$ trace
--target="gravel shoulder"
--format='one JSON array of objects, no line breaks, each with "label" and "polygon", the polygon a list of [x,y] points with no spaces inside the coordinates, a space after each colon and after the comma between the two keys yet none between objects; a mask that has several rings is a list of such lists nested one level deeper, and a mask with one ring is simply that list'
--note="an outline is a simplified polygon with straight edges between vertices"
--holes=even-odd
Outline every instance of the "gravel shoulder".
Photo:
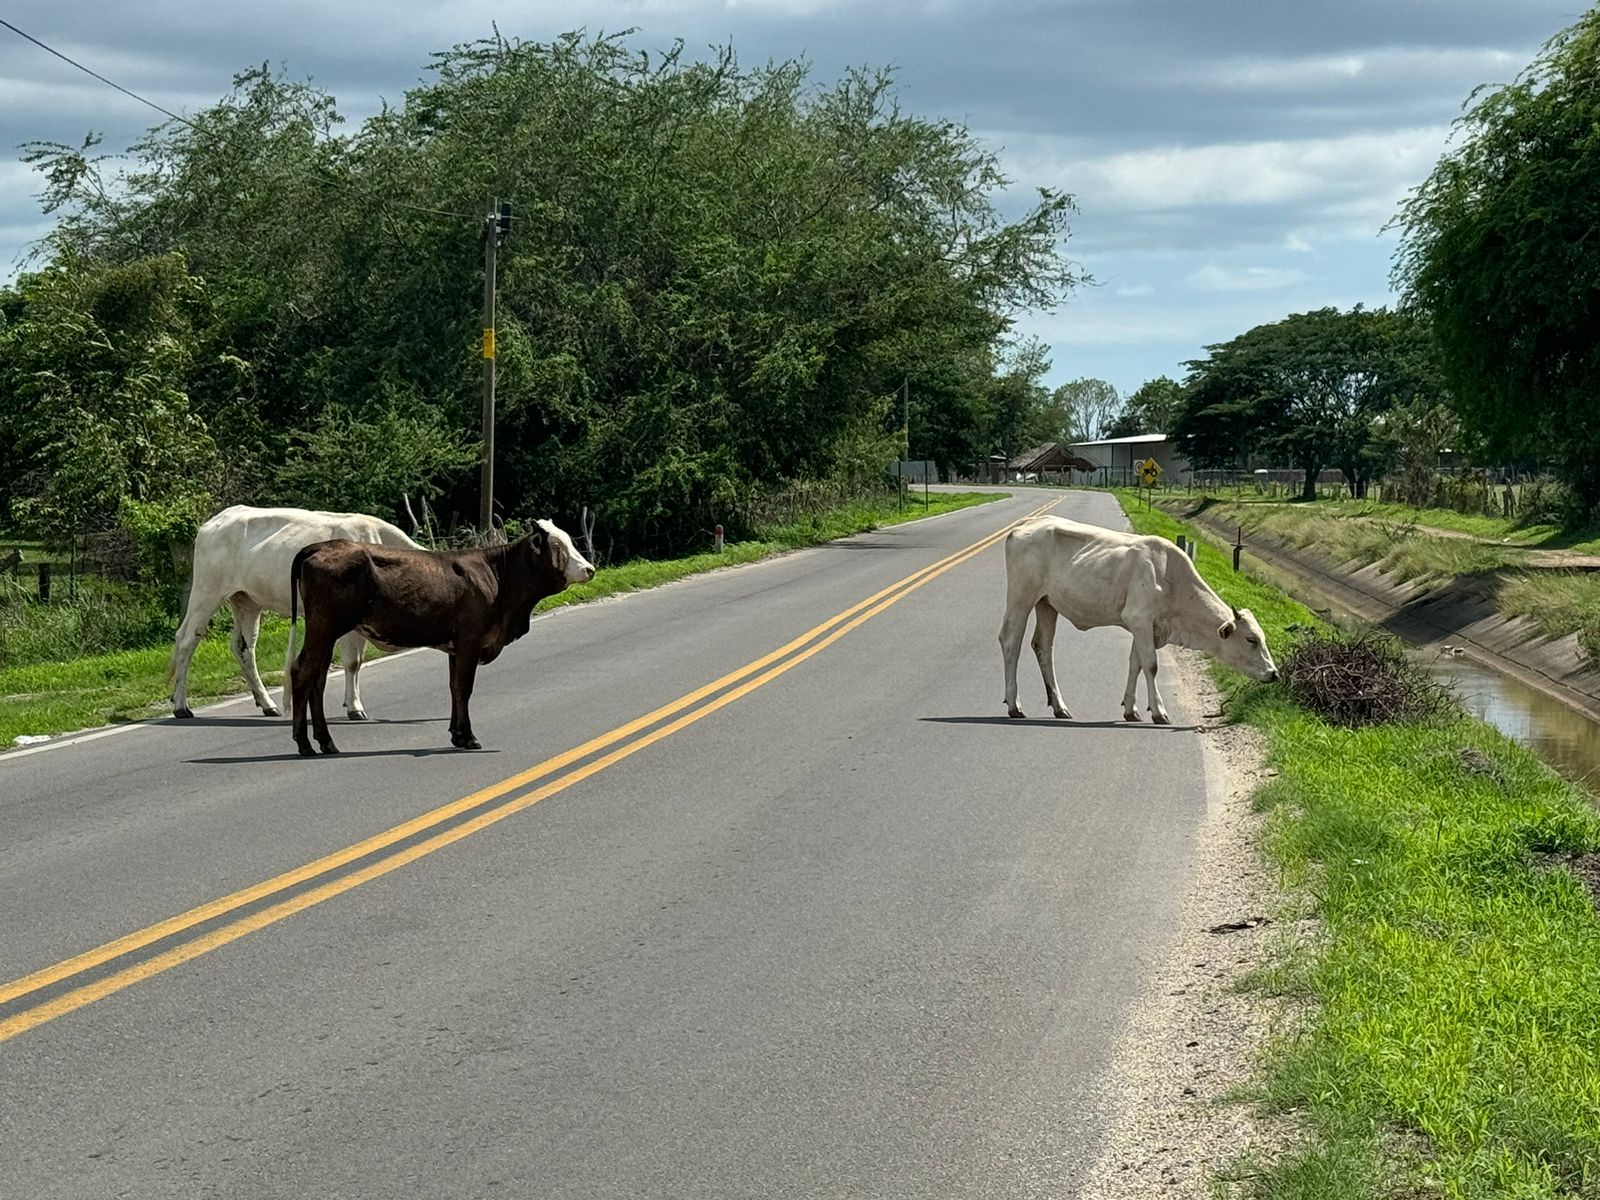
[{"label": "gravel shoulder", "polygon": [[[1216,1197],[1213,1180],[1245,1156],[1268,1155],[1293,1133],[1285,1123],[1265,1121],[1246,1096],[1267,1042],[1293,1015],[1290,1005],[1238,987],[1248,973],[1273,961],[1285,929],[1277,922],[1283,902],[1257,846],[1264,818],[1252,808],[1252,795],[1273,773],[1265,764],[1265,735],[1251,726],[1206,723],[1203,727],[1209,799],[1179,924],[1167,953],[1131,1016],[1116,1053],[1105,1095],[1110,1111],[1104,1148],[1080,1195],[1087,1200],[1124,1200],[1131,1197]],[[1178,675],[1198,712],[1215,717],[1221,698],[1201,656],[1182,649],[1173,654]]]}]

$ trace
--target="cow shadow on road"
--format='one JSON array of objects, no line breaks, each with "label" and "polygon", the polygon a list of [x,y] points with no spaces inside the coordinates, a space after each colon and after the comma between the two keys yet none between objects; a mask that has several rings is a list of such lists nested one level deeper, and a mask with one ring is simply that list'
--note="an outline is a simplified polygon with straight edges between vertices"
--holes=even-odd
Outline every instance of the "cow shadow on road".
[{"label": "cow shadow on road", "polygon": [[1000,716],[958,716],[917,718],[921,722],[961,725],[981,725],[1020,728],[1047,726],[1064,730],[1091,728],[1160,732],[1196,731],[1199,725],[1176,723],[1164,726],[1151,723],[1147,720],[1135,722],[1120,720],[1087,721],[1074,718],[1034,717],[1014,718]]},{"label": "cow shadow on road", "polygon": [[[475,756],[500,753],[497,749],[487,748],[474,751],[465,751],[449,746],[359,750],[343,750],[332,756],[315,755],[316,758],[330,757],[336,760],[382,757],[405,757],[420,758],[440,755],[471,754]],[[274,754],[190,758],[185,762],[198,765],[232,765],[277,762],[289,762],[304,761],[296,750],[284,753]]]},{"label": "cow shadow on road", "polygon": [[[181,720],[171,717],[158,719],[150,724],[160,728],[181,729],[200,729],[214,727],[271,728],[277,726],[288,727],[290,721],[287,717],[250,716],[240,717],[214,717],[197,716]],[[345,718],[329,718],[329,724],[334,727],[355,726],[415,725],[444,722],[447,718],[443,716],[420,718],[369,718],[365,721],[353,722]]]}]

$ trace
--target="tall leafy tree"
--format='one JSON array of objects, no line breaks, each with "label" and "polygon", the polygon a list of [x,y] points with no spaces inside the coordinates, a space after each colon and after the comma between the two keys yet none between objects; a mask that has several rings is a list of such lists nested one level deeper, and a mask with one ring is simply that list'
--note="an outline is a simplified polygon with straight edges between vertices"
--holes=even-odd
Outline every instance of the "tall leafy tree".
[{"label": "tall leafy tree", "polygon": [[1056,387],[1051,399],[1060,441],[1093,441],[1107,436],[1122,406],[1121,397],[1113,385],[1103,380],[1091,378],[1080,378]]},{"label": "tall leafy tree", "polygon": [[[642,55],[622,38],[569,35],[545,44],[495,37],[436,54],[431,78],[354,132],[342,132],[332,97],[262,69],[240,74],[230,95],[186,124],[164,125],[133,149],[134,169],[117,177],[92,144],[34,148],[60,222],[49,249],[62,262],[130,263],[181,252],[208,302],[208,320],[182,332],[193,352],[181,384],[190,409],[220,436],[226,499],[297,498],[394,508],[402,485],[441,492],[440,509],[476,510],[476,475],[464,456],[478,430],[481,215],[494,195],[516,204],[513,232],[501,250],[497,506],[506,515],[561,515],[590,504],[619,552],[677,550],[718,519],[734,524],[753,492],[799,478],[878,478],[900,449],[901,387],[914,399],[913,437],[948,465],[965,459],[993,436],[1008,367],[996,368],[1015,312],[1060,301],[1079,278],[1060,252],[1071,199],[1046,192],[1019,219],[1002,218],[994,200],[1007,183],[993,154],[958,124],[903,113],[889,73],[861,70],[822,84],[798,61],[743,68],[729,49],[692,61],[680,49]],[[361,472],[329,473],[318,465],[377,442]]]},{"label": "tall leafy tree", "polygon": [[1107,429],[1106,436],[1115,438],[1155,433],[1171,433],[1182,407],[1183,391],[1181,384],[1167,376],[1159,376],[1146,382],[1128,397],[1121,411]]},{"label": "tall leafy tree", "polygon": [[1457,127],[1457,142],[1403,206],[1396,221],[1404,233],[1394,272],[1409,301],[1430,313],[1442,347],[1444,365],[1461,419],[1504,452],[1553,456],[1590,506],[1600,501],[1600,272],[1600,98],[1600,8],[1592,8],[1553,40],[1512,85],[1476,92]]},{"label": "tall leafy tree", "polygon": [[1314,498],[1316,480],[1324,468],[1338,467],[1354,495],[1365,495],[1370,480],[1383,469],[1391,444],[1382,437],[1378,419],[1396,404],[1441,394],[1432,331],[1414,316],[1358,307],[1346,313],[1330,308],[1296,315],[1254,328],[1227,343],[1207,347],[1208,357],[1190,363],[1184,403],[1175,431],[1191,462],[1202,468],[1234,464],[1254,450],[1278,456],[1304,471],[1304,498]]}]

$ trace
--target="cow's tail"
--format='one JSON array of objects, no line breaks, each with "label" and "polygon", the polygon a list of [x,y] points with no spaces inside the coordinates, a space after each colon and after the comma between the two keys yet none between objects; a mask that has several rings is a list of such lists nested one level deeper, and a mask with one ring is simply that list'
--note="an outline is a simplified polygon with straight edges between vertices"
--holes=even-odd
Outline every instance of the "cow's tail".
[{"label": "cow's tail", "polygon": [[288,674],[295,660],[295,647],[300,591],[299,585],[304,561],[316,547],[308,545],[299,551],[292,562],[290,584],[290,617],[291,621],[286,650],[285,671],[286,687]]}]

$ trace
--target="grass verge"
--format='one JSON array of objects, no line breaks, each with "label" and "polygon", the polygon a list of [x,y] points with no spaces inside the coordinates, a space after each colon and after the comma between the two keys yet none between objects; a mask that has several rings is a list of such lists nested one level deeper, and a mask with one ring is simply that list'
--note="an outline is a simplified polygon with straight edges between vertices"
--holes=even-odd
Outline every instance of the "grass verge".
[{"label": "grass verge", "polygon": [[[1439,1196],[1473,1200],[1600,1196],[1600,921],[1585,887],[1566,869],[1542,870],[1534,854],[1600,847],[1600,822],[1588,793],[1564,782],[1533,755],[1480,722],[1464,718],[1423,726],[1339,730],[1291,706],[1280,690],[1228,677],[1229,716],[1263,728],[1278,775],[1257,798],[1269,815],[1264,852],[1282,874],[1290,906],[1311,906],[1321,934],[1264,977],[1311,1000],[1303,1028],[1275,1047],[1265,1068],[1265,1103],[1301,1114],[1309,1140],[1239,1176],[1236,1194],[1288,1200]],[[1226,600],[1256,609],[1275,647],[1313,620],[1261,582],[1233,573],[1226,557],[1202,542],[1199,567]],[[1171,537],[1185,527],[1122,496],[1135,529]]]},{"label": "grass verge", "polygon": [[[147,717],[164,709],[171,693],[166,675],[175,623],[166,630],[164,645],[0,668],[0,751],[10,746],[18,735],[56,734]],[[667,560],[639,560],[600,570],[591,582],[573,587],[541,604],[539,611],[653,587],[708,570],[748,563],[787,551],[878,528],[961,509],[1002,498],[1002,493],[933,493],[925,506],[920,496],[909,497],[902,512],[896,502],[850,505],[795,524],[761,529],[761,540],[729,544],[722,555],[708,553]],[[220,620],[197,650],[189,674],[189,699],[194,704],[242,692],[246,686],[226,645],[229,625]],[[270,687],[280,683],[288,629],[286,619],[264,617],[256,655],[263,679]]]}]

